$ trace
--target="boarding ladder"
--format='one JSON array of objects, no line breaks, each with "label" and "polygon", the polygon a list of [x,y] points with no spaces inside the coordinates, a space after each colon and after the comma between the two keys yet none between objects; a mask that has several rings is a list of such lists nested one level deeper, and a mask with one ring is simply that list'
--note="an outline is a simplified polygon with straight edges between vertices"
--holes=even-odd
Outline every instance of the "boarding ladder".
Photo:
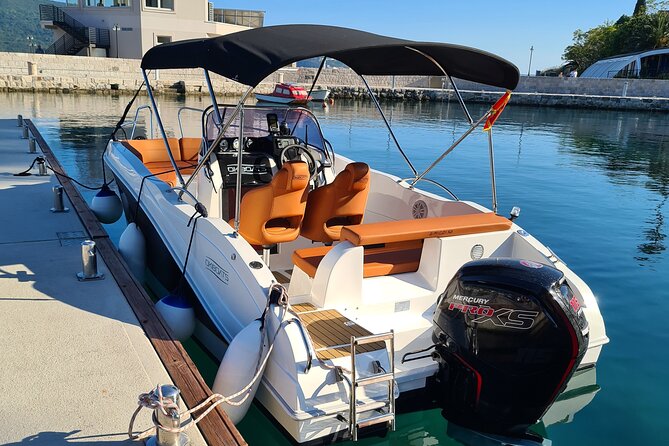
[{"label": "boarding ladder", "polygon": [[[358,431],[360,428],[383,423],[389,423],[391,431],[395,431],[395,396],[394,389],[395,383],[394,360],[395,353],[394,348],[394,330],[389,332],[380,334],[357,337],[351,337],[350,353],[351,355],[351,384],[349,418],[349,433],[353,441],[357,441],[358,437]],[[388,351],[390,370],[385,372],[379,365],[379,373],[363,378],[358,378],[356,371],[356,349],[360,346],[383,341]],[[377,415],[362,419],[359,419],[359,410],[364,407],[357,404],[357,392],[359,388],[378,383],[386,383],[388,387],[387,399],[382,407],[377,409],[380,413]]]}]

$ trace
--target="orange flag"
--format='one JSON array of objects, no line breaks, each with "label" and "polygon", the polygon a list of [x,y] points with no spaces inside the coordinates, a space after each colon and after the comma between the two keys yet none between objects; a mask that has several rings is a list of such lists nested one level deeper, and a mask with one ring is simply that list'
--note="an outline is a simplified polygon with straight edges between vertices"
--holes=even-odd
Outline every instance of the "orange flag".
[{"label": "orange flag", "polygon": [[489,131],[492,127],[496,120],[501,114],[506,106],[511,96],[511,91],[507,90],[505,94],[492,106],[490,115],[487,119],[484,126],[483,131]]}]

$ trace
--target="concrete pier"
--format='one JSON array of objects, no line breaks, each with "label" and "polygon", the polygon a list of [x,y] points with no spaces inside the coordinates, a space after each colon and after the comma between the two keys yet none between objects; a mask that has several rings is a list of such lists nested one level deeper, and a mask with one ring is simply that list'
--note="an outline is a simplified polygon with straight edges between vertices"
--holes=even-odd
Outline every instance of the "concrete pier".
[{"label": "concrete pier", "polygon": [[[42,176],[18,176],[12,175],[28,168],[36,154],[28,154],[28,140],[21,139],[21,129],[14,120],[0,120],[0,293],[0,417],[0,444],[57,445],[75,443],[136,444],[127,438],[128,421],[136,406],[139,393],[148,391],[158,384],[173,383],[164,366],[102,258],[98,258],[99,270],[108,274],[103,281],[78,282],[75,274],[81,270],[81,242],[88,236],[75,210],[65,213],[52,213],[53,200],[52,187],[59,184],[54,175]],[[149,411],[145,410],[137,419],[136,430],[152,427]],[[196,427],[187,431],[194,445],[205,445],[204,441]],[[65,206],[72,209],[72,205],[66,197]]]}]

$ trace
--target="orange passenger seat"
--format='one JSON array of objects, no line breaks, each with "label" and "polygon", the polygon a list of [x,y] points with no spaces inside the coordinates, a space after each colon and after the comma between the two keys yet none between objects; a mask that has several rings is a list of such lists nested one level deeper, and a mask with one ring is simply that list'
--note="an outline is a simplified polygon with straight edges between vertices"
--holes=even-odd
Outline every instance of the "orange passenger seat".
[{"label": "orange passenger seat", "polygon": [[[166,151],[165,145],[163,139],[145,139],[143,140],[128,140],[121,142],[125,147],[141,160],[148,170],[153,174],[162,173],[156,177],[174,187],[177,183],[176,174],[173,170],[173,166]],[[172,155],[180,172],[184,175],[192,174],[197,164],[202,138],[168,138],[169,147]]]},{"label": "orange passenger seat", "polygon": [[370,179],[369,166],[363,162],[349,163],[336,177],[332,183],[318,188],[308,194],[306,210],[300,234],[308,239],[329,244],[340,239],[340,233],[343,226],[362,224],[369,190]]},{"label": "orange passenger seat", "polygon": [[[269,184],[251,189],[242,198],[240,209],[240,223],[239,232],[250,244],[265,246],[294,240],[298,237],[300,225],[304,216],[306,201],[306,190],[309,180],[309,171],[306,163],[299,161],[291,161],[283,164],[280,169]],[[234,227],[234,219],[229,223]]]}]

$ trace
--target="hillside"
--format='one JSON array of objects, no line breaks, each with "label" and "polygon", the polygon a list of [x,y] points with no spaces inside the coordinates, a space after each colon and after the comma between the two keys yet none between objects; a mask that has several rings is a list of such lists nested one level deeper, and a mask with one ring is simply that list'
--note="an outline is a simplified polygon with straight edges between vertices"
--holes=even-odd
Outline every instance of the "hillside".
[{"label": "hillside", "polygon": [[33,52],[35,49],[28,46],[29,43],[28,36],[34,37],[34,43],[39,44],[44,48],[48,47],[52,42],[52,31],[41,29],[39,23],[39,4],[57,4],[57,2],[46,0],[0,0],[0,51],[21,52]]}]

